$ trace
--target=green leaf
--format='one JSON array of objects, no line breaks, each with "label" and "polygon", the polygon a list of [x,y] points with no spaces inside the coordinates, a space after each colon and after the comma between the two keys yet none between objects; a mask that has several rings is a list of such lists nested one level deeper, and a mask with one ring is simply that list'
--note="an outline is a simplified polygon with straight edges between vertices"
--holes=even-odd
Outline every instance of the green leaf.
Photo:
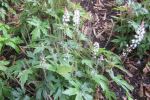
[{"label": "green leaf", "polygon": [[133,21],[129,21],[128,23],[133,26],[135,30],[137,30],[139,26],[139,24]]},{"label": "green leaf", "polygon": [[108,86],[108,80],[105,76],[101,75],[100,75],[94,74],[96,75],[92,75],[92,78],[96,83],[100,85],[103,90],[103,91],[107,91],[109,87]]},{"label": "green leaf", "polygon": [[86,99],[84,100],[93,100],[93,99],[92,95],[86,94],[85,94],[82,96]]},{"label": "green leaf", "polygon": [[98,82],[99,80],[106,81],[104,82],[108,83],[108,80],[104,75],[100,75],[96,74],[92,76],[95,80],[96,81]]},{"label": "green leaf", "polygon": [[[54,9],[50,8],[52,9],[47,9],[46,13],[56,18],[56,19],[60,19],[59,18]],[[53,0],[51,0],[51,1],[52,1]]]},{"label": "green leaf", "polygon": [[44,49],[44,47],[40,46],[42,47],[36,47],[33,53],[34,54],[41,53]]},{"label": "green leaf", "polygon": [[42,93],[43,89],[41,88],[40,87],[36,93],[36,100],[41,100],[42,98]]},{"label": "green leaf", "polygon": [[6,66],[10,63],[7,61],[0,61],[0,70],[5,72],[8,68]]},{"label": "green leaf", "polygon": [[39,39],[40,39],[41,33],[39,28],[35,28],[31,33],[32,35],[32,39],[33,41]]},{"label": "green leaf", "polygon": [[22,43],[22,39],[21,41],[20,37],[14,37],[10,39],[13,43],[18,44]]},{"label": "green leaf", "polygon": [[30,100],[30,97],[26,95],[25,96],[23,99],[24,100]]},{"label": "green leaf", "polygon": [[36,17],[31,17],[33,18],[29,18],[27,22],[31,25],[38,27],[39,27],[41,23],[40,19]]},{"label": "green leaf", "polygon": [[83,100],[82,94],[79,92],[76,96],[75,100]]},{"label": "green leaf", "polygon": [[38,68],[45,69],[51,71],[56,72],[56,66],[54,66],[50,64],[46,63],[42,63],[41,65],[34,66],[34,68]]},{"label": "green leaf", "polygon": [[115,67],[126,73],[128,76],[133,77],[133,75],[127,70],[121,66],[117,65],[115,65]]},{"label": "green leaf", "polygon": [[48,30],[45,28],[41,28],[42,33],[46,36],[47,36]]},{"label": "green leaf", "polygon": [[62,96],[62,89],[60,88],[58,88],[57,91],[54,96],[54,100],[55,100]]},{"label": "green leaf", "polygon": [[117,100],[115,93],[110,90],[107,90],[105,93],[105,97],[109,100]]},{"label": "green leaf", "polygon": [[87,59],[83,59],[81,62],[83,63],[81,64],[84,64],[90,67],[91,68],[92,68],[93,62],[92,61]]},{"label": "green leaf", "polygon": [[7,37],[9,37],[8,32],[8,30],[11,28],[7,25],[2,23],[0,23],[0,31],[2,31],[4,36]]},{"label": "green leaf", "polygon": [[63,90],[63,94],[71,96],[77,94],[79,92],[78,89],[74,88],[70,88],[68,89],[64,91]]},{"label": "green leaf", "polygon": [[73,37],[73,32],[68,28],[66,28],[65,34],[70,38],[72,39]]},{"label": "green leaf", "polygon": [[0,53],[2,50],[3,44],[1,42],[0,45]]},{"label": "green leaf", "polygon": [[132,91],[134,89],[133,86],[130,85],[123,79],[122,78],[120,75],[114,76],[114,74],[112,70],[113,69],[109,70],[108,69],[109,74],[114,81],[119,85],[129,94],[129,90]]},{"label": "green leaf", "polygon": [[79,39],[84,41],[88,40],[86,36],[82,33],[78,34],[80,35],[79,38]]},{"label": "green leaf", "polygon": [[11,47],[17,51],[15,52],[19,53],[20,50],[17,45],[10,41],[6,42],[6,45]]},{"label": "green leaf", "polygon": [[23,89],[24,85],[28,79],[29,74],[32,74],[33,73],[31,69],[25,69],[27,70],[23,70],[23,71],[19,73],[18,77],[21,83],[21,86]]},{"label": "green leaf", "polygon": [[73,72],[73,67],[69,66],[63,66],[59,65],[61,66],[57,66],[57,68],[56,72],[61,75],[63,76],[71,72]]}]

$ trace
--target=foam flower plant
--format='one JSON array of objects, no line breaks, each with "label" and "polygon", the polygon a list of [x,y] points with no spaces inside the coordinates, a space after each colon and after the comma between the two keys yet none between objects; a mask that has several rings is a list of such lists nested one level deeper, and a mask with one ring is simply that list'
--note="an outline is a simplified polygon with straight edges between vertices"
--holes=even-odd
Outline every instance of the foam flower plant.
[{"label": "foam flower plant", "polygon": [[96,54],[98,53],[99,49],[99,43],[98,42],[94,42],[93,47],[94,47],[93,50],[93,57],[96,58]]},{"label": "foam flower plant", "polygon": [[74,24],[74,25],[78,27],[80,23],[80,12],[77,8],[74,12],[73,20]]},{"label": "foam flower plant", "polygon": [[64,13],[62,20],[64,25],[68,25],[68,23],[70,20],[70,15],[66,7]]},{"label": "foam flower plant", "polygon": [[127,56],[128,52],[129,53],[139,45],[144,38],[144,34],[147,33],[145,31],[144,20],[141,24],[141,26],[140,24],[136,30],[136,34],[134,35],[134,39],[131,40],[131,44],[129,45],[127,45],[127,49],[123,51],[122,55],[125,56]]}]

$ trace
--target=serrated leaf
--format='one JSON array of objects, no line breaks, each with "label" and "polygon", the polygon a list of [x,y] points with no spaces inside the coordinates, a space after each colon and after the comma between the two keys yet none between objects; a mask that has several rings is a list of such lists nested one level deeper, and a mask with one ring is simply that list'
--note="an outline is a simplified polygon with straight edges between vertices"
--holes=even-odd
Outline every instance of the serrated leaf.
[{"label": "serrated leaf", "polygon": [[23,89],[24,85],[28,79],[29,74],[32,74],[32,70],[30,69],[25,69],[27,70],[23,70],[23,71],[19,73],[18,77],[21,83],[21,86]]},{"label": "serrated leaf", "polygon": [[41,100],[42,98],[42,93],[43,89],[41,88],[40,87],[36,93],[36,100]]},{"label": "serrated leaf", "polygon": [[11,28],[7,25],[2,23],[0,23],[0,31],[2,31],[4,36],[7,37],[9,37],[8,32],[8,30]]},{"label": "serrated leaf", "polygon": [[85,94],[82,96],[86,99],[84,100],[93,100],[93,99],[92,95],[86,94]]},{"label": "serrated leaf", "polygon": [[108,71],[109,73],[109,74],[114,81],[119,85],[128,93],[129,93],[129,89],[131,92],[134,88],[134,87],[130,85],[123,79],[122,78],[120,75],[114,76],[114,74],[112,70],[112,69]]},{"label": "serrated leaf", "polygon": [[0,61],[0,70],[5,72],[8,68],[5,66],[9,64],[9,62],[7,61]]},{"label": "serrated leaf", "polygon": [[79,92],[76,96],[75,100],[83,100],[82,94]]},{"label": "serrated leaf", "polygon": [[41,23],[40,19],[36,17],[31,17],[33,18],[29,18],[27,22],[31,25],[38,27],[39,27]]},{"label": "serrated leaf", "polygon": [[46,36],[47,36],[48,30],[45,28],[41,28],[42,33]]},{"label": "serrated leaf", "polygon": [[63,76],[64,75],[69,73],[73,71],[73,67],[69,66],[57,66],[57,68],[56,72],[61,75]]},{"label": "serrated leaf", "polygon": [[41,65],[34,66],[34,68],[38,68],[45,69],[51,71],[56,72],[56,66],[54,66],[50,64],[46,63],[42,63]]},{"label": "serrated leaf", "polygon": [[2,50],[3,44],[1,42],[0,45],[0,53]]},{"label": "serrated leaf", "polygon": [[57,91],[54,96],[54,100],[55,100],[62,96],[62,89],[60,88],[58,88]]},{"label": "serrated leaf", "polygon": [[17,45],[10,41],[9,41],[5,43],[7,44],[5,45],[12,47],[14,50],[15,48],[15,50],[18,54],[20,50]]},{"label": "serrated leaf", "polygon": [[44,49],[43,47],[36,47],[34,50],[33,54],[41,53]]},{"label": "serrated leaf", "polygon": [[22,43],[22,40],[18,37],[14,37],[10,39],[13,43],[18,44]]},{"label": "serrated leaf", "polygon": [[32,40],[36,40],[40,38],[41,35],[40,28],[36,28],[31,32],[32,36]]},{"label": "serrated leaf", "polygon": [[139,26],[139,24],[133,21],[129,21],[128,23],[132,25],[135,30],[137,30]]},{"label": "serrated leaf", "polygon": [[30,97],[26,95],[25,96],[23,99],[24,100],[30,100]]},{"label": "serrated leaf", "polygon": [[93,75],[92,78],[96,83],[100,85],[103,90],[104,91],[108,90],[109,86],[108,88],[108,80],[105,76],[101,75]]},{"label": "serrated leaf", "polygon": [[63,92],[63,94],[71,96],[77,94],[79,92],[78,89],[74,88],[70,88],[66,90]]},{"label": "serrated leaf", "polygon": [[82,33],[80,33],[79,39],[85,41],[87,40],[87,37]]},{"label": "serrated leaf", "polygon": [[65,32],[65,33],[68,37],[72,39],[73,35],[73,33],[68,27]]},{"label": "serrated leaf", "polygon": [[108,100],[117,100],[115,93],[110,90],[106,90],[108,91],[105,91],[105,95]]},{"label": "serrated leaf", "polygon": [[93,62],[92,61],[87,59],[83,59],[81,62],[83,63],[81,64],[84,64],[90,67],[91,68],[92,68]]},{"label": "serrated leaf", "polygon": [[60,19],[59,18],[55,11],[53,10],[55,9],[50,8],[52,9],[47,9],[46,13],[56,18],[56,19]]}]

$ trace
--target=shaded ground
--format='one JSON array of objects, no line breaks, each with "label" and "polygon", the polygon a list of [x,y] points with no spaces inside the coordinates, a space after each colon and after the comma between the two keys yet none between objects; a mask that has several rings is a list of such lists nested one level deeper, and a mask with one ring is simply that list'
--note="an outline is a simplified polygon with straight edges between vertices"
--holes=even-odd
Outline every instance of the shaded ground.
[{"label": "shaded ground", "polygon": [[[112,9],[115,5],[114,0],[84,0],[80,1],[80,0],[75,0],[81,2],[81,4],[85,9],[86,10],[91,13],[92,19],[91,21],[86,22],[84,26],[83,27],[82,31],[86,34],[94,41],[100,42],[99,43],[101,47],[106,47],[111,50],[114,50],[114,48],[110,42],[111,37],[116,34],[112,31],[115,25],[115,21],[114,23],[113,20],[111,16],[117,15],[117,12],[113,11]],[[146,65],[147,62],[150,61],[150,57],[145,57],[144,59],[140,60],[137,58],[130,57],[129,59],[128,57],[124,64],[126,69],[133,75],[132,77],[127,75],[123,75],[125,76],[124,78],[134,87],[134,91],[132,93],[133,98],[137,100],[150,100],[150,65]],[[115,92],[118,97],[118,100],[127,100],[126,96],[125,98],[125,93],[123,92],[121,88],[114,84],[111,84],[111,87]],[[102,100],[104,99],[99,89],[98,88],[96,96],[97,94],[96,100]],[[120,72],[116,70],[116,73],[120,73]]]}]

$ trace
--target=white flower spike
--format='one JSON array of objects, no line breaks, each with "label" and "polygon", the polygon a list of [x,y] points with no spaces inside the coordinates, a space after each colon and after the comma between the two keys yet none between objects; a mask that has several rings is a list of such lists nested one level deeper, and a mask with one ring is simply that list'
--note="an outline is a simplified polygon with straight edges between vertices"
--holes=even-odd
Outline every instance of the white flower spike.
[{"label": "white flower spike", "polygon": [[68,11],[66,7],[65,6],[64,14],[62,20],[64,25],[68,25],[68,23],[70,20],[70,16]]},{"label": "white flower spike", "polygon": [[73,17],[73,21],[75,26],[79,26],[80,22],[80,11],[79,10],[75,10],[74,13]]},{"label": "white flower spike", "polygon": [[96,57],[96,55],[99,49],[99,43],[98,42],[94,42],[93,47],[94,45],[93,51],[93,55],[95,59]]},{"label": "white flower spike", "polygon": [[144,38],[144,34],[146,33],[145,30],[144,22],[143,20],[141,24],[136,31],[136,35],[134,35],[134,39],[131,40],[131,44],[127,46],[127,49],[123,51],[122,55],[125,56],[138,46]]}]

